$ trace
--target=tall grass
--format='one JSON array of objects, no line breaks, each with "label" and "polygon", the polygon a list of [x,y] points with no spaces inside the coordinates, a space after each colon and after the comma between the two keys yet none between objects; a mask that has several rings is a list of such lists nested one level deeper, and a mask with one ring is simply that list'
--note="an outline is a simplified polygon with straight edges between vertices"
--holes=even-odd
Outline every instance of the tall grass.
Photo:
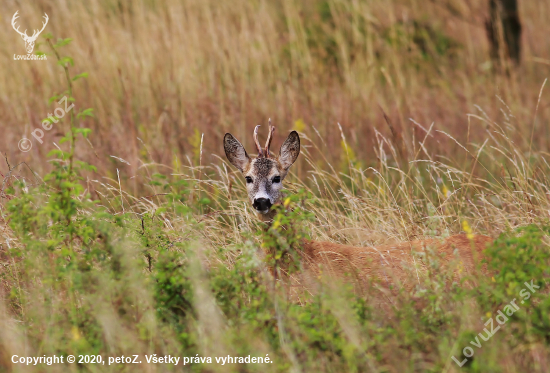
[{"label": "tall grass", "polygon": [[[45,155],[59,139],[60,130],[48,132],[46,143],[23,155],[14,146],[23,135],[28,136],[52,108],[45,100],[63,78],[53,62],[27,63],[12,61],[12,54],[22,54],[23,43],[17,33],[10,32],[10,12],[20,9],[20,24],[24,29],[40,25],[43,11],[51,16],[45,32],[74,39],[72,55],[81,70],[91,74],[86,84],[78,87],[79,107],[95,107],[97,116],[90,125],[97,138],[91,139],[95,152],[89,147],[80,149],[81,155],[93,159],[98,168],[115,176],[118,167],[122,180],[141,176],[137,169],[144,163],[186,164],[196,151],[195,130],[205,133],[203,164],[209,164],[222,154],[221,139],[228,130],[251,147],[250,129],[272,117],[277,129],[276,142],[301,119],[310,132],[315,127],[324,138],[330,162],[337,163],[343,158],[337,122],[341,123],[349,145],[367,165],[375,165],[376,133],[391,134],[379,106],[391,117],[396,132],[402,134],[407,155],[414,158],[419,142],[433,121],[434,130],[424,143],[431,156],[455,156],[460,148],[439,130],[447,132],[462,143],[485,141],[487,124],[467,113],[483,116],[481,109],[498,122],[508,115],[519,125],[511,140],[527,147],[533,126],[537,135],[533,139],[538,149],[547,150],[548,104],[542,104],[535,119],[533,114],[541,86],[549,71],[548,25],[544,16],[550,12],[548,2],[521,2],[520,11],[524,21],[523,64],[508,75],[491,68],[484,25],[488,6],[483,0],[435,2],[428,6],[413,0],[367,1],[318,0],[314,1],[205,1],[125,2],[98,0],[82,3],[42,0],[23,4],[7,2],[2,21],[2,71],[15,71],[2,77],[2,123],[5,133],[0,144],[12,159],[30,161],[38,172],[45,166]],[[125,159],[130,165],[118,161],[110,155]]]},{"label": "tall grass", "polygon": [[[38,1],[17,7],[31,26],[44,11],[50,16],[49,33],[75,39],[59,53],[73,57],[76,66],[65,65],[72,76],[87,71],[90,77],[76,81],[72,89],[78,112],[93,106],[94,117],[79,116],[69,127],[67,118],[28,153],[20,154],[15,145],[22,134],[28,135],[52,109],[46,98],[66,88],[65,74],[51,53],[47,62],[2,61],[2,71],[18,71],[3,76],[2,119],[7,166],[2,191],[3,230],[0,251],[0,371],[180,371],[181,367],[145,364],[144,354],[183,356],[269,356],[275,363],[263,365],[192,364],[185,371],[401,372],[406,371],[547,371],[550,364],[547,283],[549,263],[548,228],[550,201],[547,126],[548,24],[549,3],[521,2],[524,25],[524,64],[506,73],[491,67],[483,28],[486,6],[484,1],[423,3],[414,1],[248,1],[122,2],[94,0],[87,2]],[[252,151],[251,128],[270,116],[277,127],[275,144],[293,127],[301,133],[302,153],[285,183],[293,205],[296,231],[314,239],[365,246],[429,237],[444,237],[464,230],[499,237],[487,252],[494,276],[466,276],[464,283],[453,283],[453,273],[439,273],[437,255],[419,258],[412,292],[386,293],[376,280],[364,294],[355,294],[347,285],[330,281],[315,291],[307,288],[296,300],[284,282],[274,282],[262,259],[262,227],[247,202],[243,179],[221,156],[221,136],[229,130]],[[451,358],[463,359],[462,350],[485,327],[483,323],[512,299],[531,278],[542,288],[460,369]],[[143,364],[110,366],[88,364],[27,367],[11,363],[11,355],[36,356],[94,354],[104,358],[139,354]],[[3,55],[22,54],[23,44],[16,33],[0,33]],[[0,19],[9,29],[9,12]],[[62,135],[72,144],[56,144]]]}]

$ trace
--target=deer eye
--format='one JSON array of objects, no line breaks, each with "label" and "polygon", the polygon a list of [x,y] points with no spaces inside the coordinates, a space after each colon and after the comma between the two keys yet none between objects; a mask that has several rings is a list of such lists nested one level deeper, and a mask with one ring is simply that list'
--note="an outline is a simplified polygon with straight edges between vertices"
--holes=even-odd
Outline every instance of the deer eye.
[{"label": "deer eye", "polygon": [[273,183],[280,183],[281,179],[280,176],[275,176],[272,180]]},{"label": "deer eye", "polygon": [[253,181],[251,177],[250,176],[246,176],[245,179],[247,183],[252,183]]}]

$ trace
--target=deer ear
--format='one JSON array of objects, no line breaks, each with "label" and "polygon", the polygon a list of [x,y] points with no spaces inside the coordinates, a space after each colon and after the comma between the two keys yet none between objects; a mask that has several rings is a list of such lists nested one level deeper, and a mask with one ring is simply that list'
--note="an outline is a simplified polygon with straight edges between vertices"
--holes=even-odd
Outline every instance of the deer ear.
[{"label": "deer ear", "polygon": [[298,134],[296,131],[292,131],[281,147],[279,155],[279,161],[283,168],[283,169],[288,170],[290,167],[296,160],[300,152],[300,139]]},{"label": "deer ear", "polygon": [[232,164],[236,167],[242,172],[247,169],[250,162],[250,158],[247,153],[243,146],[234,136],[227,132],[224,137],[224,148],[226,156],[231,164]]}]

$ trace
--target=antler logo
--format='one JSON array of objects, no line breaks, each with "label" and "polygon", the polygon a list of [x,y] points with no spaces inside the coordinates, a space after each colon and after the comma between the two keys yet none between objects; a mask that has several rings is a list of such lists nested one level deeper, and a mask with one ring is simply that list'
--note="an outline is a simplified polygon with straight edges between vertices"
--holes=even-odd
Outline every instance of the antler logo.
[{"label": "antler logo", "polygon": [[34,30],[32,36],[27,36],[26,29],[24,33],[19,31],[19,27],[16,28],[16,20],[18,17],[18,12],[17,10],[12,19],[12,26],[17,33],[19,33],[24,40],[26,49],[28,54],[32,53],[34,48],[35,42],[39,35],[43,31],[47,24],[49,19],[47,14],[45,12],[45,21],[41,30],[40,31]]}]

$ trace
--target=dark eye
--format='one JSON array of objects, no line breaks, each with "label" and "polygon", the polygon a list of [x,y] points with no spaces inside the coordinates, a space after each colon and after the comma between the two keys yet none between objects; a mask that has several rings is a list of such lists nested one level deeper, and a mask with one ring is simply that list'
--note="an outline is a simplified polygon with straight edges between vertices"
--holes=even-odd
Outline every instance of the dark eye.
[{"label": "dark eye", "polygon": [[250,176],[246,176],[245,178],[247,183],[252,183],[253,181],[251,177]]},{"label": "dark eye", "polygon": [[280,180],[281,182],[280,176],[275,176],[272,180],[273,183],[280,183]]}]

